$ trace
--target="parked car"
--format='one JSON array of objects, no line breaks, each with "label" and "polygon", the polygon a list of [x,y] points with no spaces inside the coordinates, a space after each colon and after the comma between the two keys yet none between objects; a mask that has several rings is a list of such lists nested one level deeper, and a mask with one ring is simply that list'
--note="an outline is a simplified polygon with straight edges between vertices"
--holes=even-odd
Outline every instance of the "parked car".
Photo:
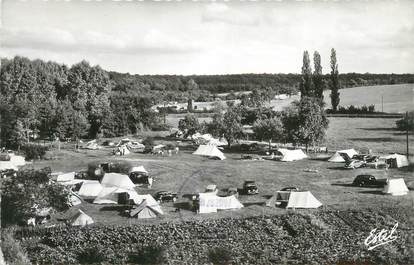
[{"label": "parked car", "polygon": [[370,175],[359,175],[354,179],[353,184],[354,186],[365,187],[384,187],[386,184],[386,179],[379,179],[377,180],[374,176]]},{"label": "parked car", "polygon": [[153,183],[153,177],[143,172],[130,172],[129,175],[129,177],[133,183],[139,186],[142,185],[147,185],[150,189]]},{"label": "parked car", "polygon": [[160,191],[156,193],[154,197],[159,203],[166,202],[171,202],[169,201],[175,202],[178,198],[178,197],[177,193],[173,193],[169,191]]},{"label": "parked car", "polygon": [[228,189],[227,192],[227,196],[231,196],[234,195],[237,199],[239,195],[238,190],[237,188],[233,187],[232,187]]},{"label": "parked car", "polygon": [[346,162],[345,167],[345,168],[350,169],[355,169],[363,167],[365,167],[367,162],[366,161],[358,160],[353,160]]},{"label": "parked car", "polygon": [[259,193],[257,185],[256,186],[255,181],[254,181],[249,180],[244,182],[243,187],[244,194],[251,195],[257,194]]},{"label": "parked car", "polygon": [[295,187],[286,187],[284,188],[283,188],[279,191],[291,191],[289,192],[294,191],[299,191],[299,188]]}]

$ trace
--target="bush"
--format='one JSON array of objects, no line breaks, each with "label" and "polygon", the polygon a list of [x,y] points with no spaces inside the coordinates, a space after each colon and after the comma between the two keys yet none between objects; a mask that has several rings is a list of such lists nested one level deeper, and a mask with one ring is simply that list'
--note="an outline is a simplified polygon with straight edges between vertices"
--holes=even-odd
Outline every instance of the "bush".
[{"label": "bush", "polygon": [[230,264],[232,259],[231,255],[231,251],[228,249],[220,247],[219,247],[209,250],[208,255],[210,261],[215,265],[225,265]]},{"label": "bush", "polygon": [[414,111],[408,113],[408,116],[405,116],[404,118],[397,121],[396,120],[396,125],[398,130],[414,130]]},{"label": "bush", "polygon": [[20,245],[20,243],[16,240],[14,238],[11,232],[7,231],[3,231],[1,237],[1,250],[3,251],[3,255],[6,263],[10,265],[26,265],[31,264],[25,252]]},{"label": "bush", "polygon": [[144,139],[142,143],[145,147],[144,151],[145,153],[150,152],[152,151],[154,146],[155,146],[154,139],[152,137],[148,137]]},{"label": "bush", "polygon": [[42,159],[48,150],[48,148],[49,147],[36,144],[27,144],[23,146],[22,145],[22,150],[25,154],[25,158],[26,160],[37,159]]},{"label": "bush", "polygon": [[134,253],[131,253],[128,258],[130,263],[135,264],[149,264],[154,265],[161,264],[165,263],[164,253],[164,249],[162,247],[158,246],[148,246]]},{"label": "bush", "polygon": [[162,123],[160,123],[153,125],[151,128],[151,130],[156,131],[169,131],[171,127],[170,125]]},{"label": "bush", "polygon": [[105,253],[100,249],[96,247],[90,247],[85,249],[78,254],[78,261],[82,264],[97,264],[102,262],[106,260]]}]

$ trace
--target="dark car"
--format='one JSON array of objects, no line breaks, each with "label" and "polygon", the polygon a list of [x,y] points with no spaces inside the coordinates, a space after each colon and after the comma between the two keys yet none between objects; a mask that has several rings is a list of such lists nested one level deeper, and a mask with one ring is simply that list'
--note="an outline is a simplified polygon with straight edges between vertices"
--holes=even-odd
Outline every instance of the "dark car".
[{"label": "dark car", "polygon": [[178,198],[177,194],[167,191],[160,191],[155,194],[154,198],[161,203],[164,202],[171,202],[169,201],[175,202]]},{"label": "dark car", "polygon": [[379,179],[377,180],[374,176],[370,175],[359,175],[354,179],[353,184],[354,186],[365,187],[384,187],[386,184],[386,179]]},{"label": "dark car", "polygon": [[295,187],[286,187],[280,190],[281,191],[291,191],[289,192],[294,191],[299,191],[299,188]]},{"label": "dark car", "polygon": [[228,189],[227,192],[227,196],[231,196],[234,195],[237,199],[239,195],[238,190],[237,188],[233,187],[232,187]]},{"label": "dark car", "polygon": [[254,181],[245,181],[243,187],[244,194],[252,195],[257,194],[259,193],[258,188]]}]

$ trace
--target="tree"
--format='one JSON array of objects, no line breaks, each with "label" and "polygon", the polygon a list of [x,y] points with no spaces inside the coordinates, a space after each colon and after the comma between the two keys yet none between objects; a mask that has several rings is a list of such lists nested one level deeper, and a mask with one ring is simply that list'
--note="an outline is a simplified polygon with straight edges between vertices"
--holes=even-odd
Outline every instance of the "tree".
[{"label": "tree", "polygon": [[404,131],[408,130],[410,131],[414,130],[414,111],[412,111],[407,114],[409,115],[405,115],[404,118],[401,119],[396,121],[396,125],[398,130]]},{"label": "tree", "polygon": [[336,56],[336,51],[332,47],[331,52],[331,56],[330,63],[331,67],[330,80],[330,88],[331,92],[330,96],[331,100],[332,108],[334,112],[336,111],[340,101],[340,95],[339,91],[340,87],[339,78],[338,66]]},{"label": "tree", "polygon": [[319,100],[311,97],[304,97],[298,102],[293,102],[291,107],[284,111],[282,120],[286,137],[295,144],[299,143],[305,145],[307,150],[309,145],[314,146],[321,143],[325,136],[329,122],[325,113],[322,105]]},{"label": "tree", "polygon": [[193,94],[195,90],[198,90],[198,86],[196,82],[192,79],[191,79],[187,81],[186,87],[189,95],[188,102],[188,106],[187,108],[188,112],[192,112],[193,110]]},{"label": "tree", "polygon": [[242,119],[241,113],[238,107],[230,107],[224,115],[223,118],[221,125],[224,138],[226,139],[228,143],[228,147],[230,148],[232,143],[241,137],[243,134],[241,119]]},{"label": "tree", "polygon": [[187,137],[188,135],[192,135],[197,132],[200,128],[200,125],[198,119],[192,114],[188,114],[183,118],[185,119],[181,119],[180,118],[178,127],[183,133],[184,131],[184,137]]},{"label": "tree", "polygon": [[321,100],[322,103],[323,101],[323,97],[324,83],[322,73],[321,57],[319,53],[315,50],[313,59],[314,63],[313,83],[314,87],[314,91],[313,96]]},{"label": "tree", "polygon": [[263,141],[264,140],[268,141],[269,145],[269,149],[270,151],[271,147],[272,140],[279,139],[283,138],[283,125],[281,119],[278,117],[272,117],[274,118],[260,119],[258,120],[254,123],[252,128],[257,138]]},{"label": "tree", "polygon": [[56,210],[64,210],[68,207],[66,203],[69,193],[69,191],[63,186],[54,182],[50,181],[50,168],[45,168],[41,170],[19,170],[16,177],[6,179],[2,184],[2,197],[1,212],[2,222],[14,224],[24,221],[31,217],[34,217],[36,213],[36,209],[41,209],[51,207]]},{"label": "tree", "polygon": [[301,97],[312,96],[314,97],[313,92],[312,71],[310,63],[309,55],[308,51],[305,50],[303,56],[302,76],[301,77],[300,87]]}]

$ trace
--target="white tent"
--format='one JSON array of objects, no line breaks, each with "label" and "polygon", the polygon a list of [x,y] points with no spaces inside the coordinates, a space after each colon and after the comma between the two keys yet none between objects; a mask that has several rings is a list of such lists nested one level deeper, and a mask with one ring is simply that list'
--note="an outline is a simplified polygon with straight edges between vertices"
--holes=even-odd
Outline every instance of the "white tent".
[{"label": "white tent", "polygon": [[289,162],[291,161],[300,160],[308,157],[307,156],[301,149],[290,150],[288,149],[279,148],[277,151],[281,153],[282,155],[281,161]]},{"label": "white tent", "polygon": [[220,197],[215,194],[216,193],[199,193],[199,213],[210,213],[217,212],[217,210],[221,210],[238,209],[242,208],[243,206],[234,195],[225,197]]},{"label": "white tent", "polygon": [[118,204],[119,196],[120,194],[124,193],[128,193],[129,199],[133,200],[135,204],[139,205],[140,204],[145,200],[147,204],[148,205],[157,210],[158,212],[163,213],[158,203],[150,194],[140,195],[134,190],[118,188],[116,187],[104,187],[93,202],[93,203],[98,204]]},{"label": "white tent", "polygon": [[135,185],[130,179],[127,175],[116,173],[105,173],[105,174],[102,179],[101,182],[102,185],[108,187],[116,187],[126,189],[132,189],[136,186]]},{"label": "white tent", "polygon": [[319,207],[323,204],[315,198],[310,191],[306,191],[302,192],[290,192],[289,200],[287,205],[286,208],[317,208]]},{"label": "white tent", "polygon": [[220,160],[224,160],[226,157],[224,155],[216,146],[212,145],[200,145],[197,150],[192,154],[196,155],[205,156],[215,158],[219,158]]},{"label": "white tent", "polygon": [[210,145],[220,146],[224,146],[228,145],[227,141],[223,138],[221,139],[215,138],[211,138],[213,139],[209,140],[207,144]]},{"label": "white tent", "polygon": [[353,149],[345,149],[347,150],[342,150],[335,152],[335,154],[327,161],[332,162],[345,162],[344,158],[341,156],[341,152],[343,154],[346,154],[351,158],[355,155],[359,153]]},{"label": "white tent", "polygon": [[135,217],[139,219],[155,218],[158,216],[163,214],[159,206],[157,207],[152,206],[144,199],[139,205],[131,210],[130,215],[131,217]]},{"label": "white tent", "polygon": [[390,155],[388,155],[380,158],[383,160],[383,159],[388,160],[395,160],[395,161],[394,165],[392,162],[391,165],[393,167],[398,167],[396,168],[404,167],[409,165],[409,162],[406,156],[399,154],[395,153]]},{"label": "white tent", "polygon": [[96,197],[102,191],[103,187],[99,181],[84,181],[78,192],[79,195],[83,197]]},{"label": "white tent", "polygon": [[69,173],[58,174],[56,177],[56,181],[59,182],[65,182],[74,180],[75,176],[75,172],[67,172]]},{"label": "white tent", "polygon": [[81,210],[79,209],[77,213],[69,220],[71,225],[74,226],[84,226],[95,223],[94,222],[93,219]]},{"label": "white tent", "polygon": [[383,190],[383,193],[393,195],[393,196],[406,195],[408,192],[409,191],[407,187],[403,178],[400,178],[396,179],[388,179],[386,184]]},{"label": "white tent", "polygon": [[129,174],[133,172],[145,173],[148,174],[148,171],[142,166],[133,166],[135,167],[131,167],[129,170]]},{"label": "white tent", "polygon": [[0,161],[0,170],[3,170],[12,169],[17,171],[19,166],[22,166],[26,164],[25,159],[23,156],[14,155],[13,153],[9,153],[10,160],[8,161]]}]

